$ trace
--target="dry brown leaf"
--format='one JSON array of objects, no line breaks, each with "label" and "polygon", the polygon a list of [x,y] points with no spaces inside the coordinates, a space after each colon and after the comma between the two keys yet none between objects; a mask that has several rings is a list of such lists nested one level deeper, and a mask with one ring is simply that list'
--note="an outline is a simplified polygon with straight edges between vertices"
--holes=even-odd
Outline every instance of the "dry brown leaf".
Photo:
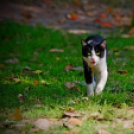
[{"label": "dry brown leaf", "polygon": [[78,126],[82,126],[82,121],[76,118],[70,118],[68,121],[68,127],[72,128],[73,127],[77,125]]},{"label": "dry brown leaf", "polygon": [[89,117],[89,119],[97,120],[98,121],[105,120],[105,117],[99,113],[98,112],[91,114]]},{"label": "dry brown leaf", "polygon": [[37,83],[35,84],[39,83],[39,80],[34,80],[34,83]]},{"label": "dry brown leaf", "polygon": [[130,38],[132,36],[129,34],[122,34],[121,37],[126,38]]},{"label": "dry brown leaf", "polygon": [[106,22],[102,22],[104,23],[101,23],[101,27],[105,27],[110,28],[112,27],[111,23]]},{"label": "dry brown leaf", "polygon": [[119,70],[118,73],[121,74],[127,75],[127,71],[125,70]]},{"label": "dry brown leaf", "polygon": [[121,24],[127,26],[131,26],[131,22],[132,22],[131,18],[130,18],[126,16],[124,17],[122,17],[121,20]]},{"label": "dry brown leaf", "polygon": [[51,127],[52,126],[52,122],[47,119],[39,118],[41,119],[39,119],[35,122],[34,123],[37,128],[44,129],[45,130]]},{"label": "dry brown leaf", "polygon": [[113,13],[113,9],[109,7],[109,8],[106,9],[106,12],[112,14]]},{"label": "dry brown leaf", "polygon": [[134,27],[132,27],[129,31],[128,33],[130,34],[134,34]]},{"label": "dry brown leaf", "polygon": [[20,78],[12,77],[6,77],[6,80],[13,82],[19,83],[20,81],[21,83],[21,79]]},{"label": "dry brown leaf", "polygon": [[21,15],[27,19],[31,19],[33,16],[28,12],[23,12]]},{"label": "dry brown leaf", "polygon": [[67,71],[74,68],[73,67],[70,63],[69,65],[65,66],[65,70]]},{"label": "dry brown leaf", "polygon": [[19,93],[18,98],[20,101],[20,103],[23,103],[24,101],[24,95],[20,94]]},{"label": "dry brown leaf", "polygon": [[74,0],[74,5],[78,7],[81,7],[82,5],[82,3],[78,0]]},{"label": "dry brown leaf", "polygon": [[128,120],[118,119],[119,118],[115,119],[115,122],[120,123],[123,125],[123,128],[128,128],[129,129],[133,128],[134,124],[134,121],[132,120]]},{"label": "dry brown leaf", "polygon": [[19,60],[16,58],[12,58],[14,59],[9,59],[5,60],[5,63],[11,63],[9,64],[15,63],[19,63]]},{"label": "dry brown leaf", "polygon": [[44,0],[44,3],[48,5],[51,5],[52,3],[52,1],[50,0]]},{"label": "dry brown leaf", "polygon": [[18,121],[23,119],[23,117],[20,111],[20,109],[15,109],[14,115],[13,113],[10,117],[10,118]]},{"label": "dry brown leaf", "polygon": [[134,125],[134,121],[130,120],[128,121],[123,121],[123,127],[126,128],[132,128]]},{"label": "dry brown leaf", "polygon": [[44,72],[40,70],[36,70],[31,72],[34,74],[42,74]]},{"label": "dry brown leaf", "polygon": [[103,13],[101,13],[100,16],[102,18],[106,18],[106,15]]},{"label": "dry brown leaf", "polygon": [[67,110],[69,111],[64,111],[64,115],[63,116],[76,117],[80,117],[82,115],[80,114],[75,111]]},{"label": "dry brown leaf", "polygon": [[75,84],[76,83],[71,82],[67,82],[63,84],[69,89],[67,90],[77,89],[77,88]]},{"label": "dry brown leaf", "polygon": [[64,50],[62,49],[53,48],[53,49],[48,50],[51,52],[64,52]]},{"label": "dry brown leaf", "polygon": [[98,23],[102,23],[103,21],[99,18],[97,18],[93,20],[93,22]]}]

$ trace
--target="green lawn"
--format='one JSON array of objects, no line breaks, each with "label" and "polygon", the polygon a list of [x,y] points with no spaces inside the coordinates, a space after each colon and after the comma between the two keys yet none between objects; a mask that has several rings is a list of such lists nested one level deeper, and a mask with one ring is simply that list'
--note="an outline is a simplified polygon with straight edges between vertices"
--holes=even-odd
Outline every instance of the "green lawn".
[{"label": "green lawn", "polygon": [[[64,31],[49,29],[42,26],[31,27],[23,24],[23,25],[8,21],[8,22],[0,22],[0,124],[5,127],[0,127],[0,132],[3,132],[9,129],[13,129],[17,133],[23,132],[28,133],[35,133],[30,131],[34,126],[29,123],[20,130],[17,129],[9,124],[4,126],[5,120],[9,120],[14,124],[9,116],[14,113],[15,109],[19,108],[24,118],[30,120],[35,121],[39,118],[44,118],[44,117],[62,120],[64,115],[63,112],[67,110],[71,110],[79,113],[83,116],[88,115],[88,119],[83,120],[82,126],[73,127],[78,131],[72,132],[72,128],[64,125],[60,126],[56,126],[48,130],[40,130],[36,133],[66,133],[71,134],[75,133],[86,134],[94,134],[99,133],[99,129],[104,127],[105,130],[113,134],[133,134],[134,130],[134,125],[127,128],[123,127],[124,120],[129,121],[134,120],[134,46],[134,38],[125,38],[108,36],[107,40],[108,50],[108,55],[107,59],[109,75],[107,84],[102,94],[98,96],[86,98],[86,87],[83,83],[84,80],[83,71],[79,70],[71,71],[73,70],[66,71],[65,67],[70,64],[74,67],[82,66],[81,41],[82,38],[87,38],[88,34],[76,35],[70,34]],[[90,119],[90,115],[97,112],[104,116],[102,120],[94,119]],[[72,82],[76,84],[76,87],[69,90],[64,84],[67,82]],[[50,52],[50,50],[55,48],[63,50],[65,52]],[[23,97],[17,97],[20,93]],[[117,123],[117,119],[123,120]]]}]

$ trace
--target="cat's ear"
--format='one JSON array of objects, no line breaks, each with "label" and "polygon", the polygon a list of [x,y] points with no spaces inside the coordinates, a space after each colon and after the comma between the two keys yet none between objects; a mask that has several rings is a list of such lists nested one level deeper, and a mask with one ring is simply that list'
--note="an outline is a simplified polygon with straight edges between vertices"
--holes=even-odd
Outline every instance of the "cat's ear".
[{"label": "cat's ear", "polygon": [[102,44],[100,44],[103,49],[107,48],[106,47],[107,42],[105,38],[101,43]]},{"label": "cat's ear", "polygon": [[86,40],[81,39],[82,48],[83,47],[87,45],[88,44],[84,41]]}]

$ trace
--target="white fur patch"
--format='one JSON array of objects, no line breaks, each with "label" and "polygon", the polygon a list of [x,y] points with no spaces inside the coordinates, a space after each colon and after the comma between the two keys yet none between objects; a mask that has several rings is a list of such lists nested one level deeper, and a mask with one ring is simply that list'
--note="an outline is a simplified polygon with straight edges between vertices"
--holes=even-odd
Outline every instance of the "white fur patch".
[{"label": "white fur patch", "polygon": [[88,43],[89,45],[92,41],[93,43],[93,40],[89,40]]},{"label": "white fur patch", "polygon": [[90,95],[94,96],[94,84],[92,82],[91,84],[87,84],[87,94]]},{"label": "white fur patch", "polygon": [[87,44],[82,38],[82,46],[86,46]]}]

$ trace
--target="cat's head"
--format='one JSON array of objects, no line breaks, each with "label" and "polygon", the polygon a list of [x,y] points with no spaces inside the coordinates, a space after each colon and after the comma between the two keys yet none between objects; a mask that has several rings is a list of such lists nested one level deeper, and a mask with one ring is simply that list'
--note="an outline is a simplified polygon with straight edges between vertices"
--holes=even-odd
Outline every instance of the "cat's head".
[{"label": "cat's head", "polygon": [[92,35],[94,36],[90,36],[85,40],[82,39],[81,41],[82,47],[82,52],[83,58],[90,66],[94,66],[98,64],[102,58],[104,58],[106,55],[106,51],[105,51],[107,48],[106,44],[107,44],[106,40],[101,37],[97,35]]}]

